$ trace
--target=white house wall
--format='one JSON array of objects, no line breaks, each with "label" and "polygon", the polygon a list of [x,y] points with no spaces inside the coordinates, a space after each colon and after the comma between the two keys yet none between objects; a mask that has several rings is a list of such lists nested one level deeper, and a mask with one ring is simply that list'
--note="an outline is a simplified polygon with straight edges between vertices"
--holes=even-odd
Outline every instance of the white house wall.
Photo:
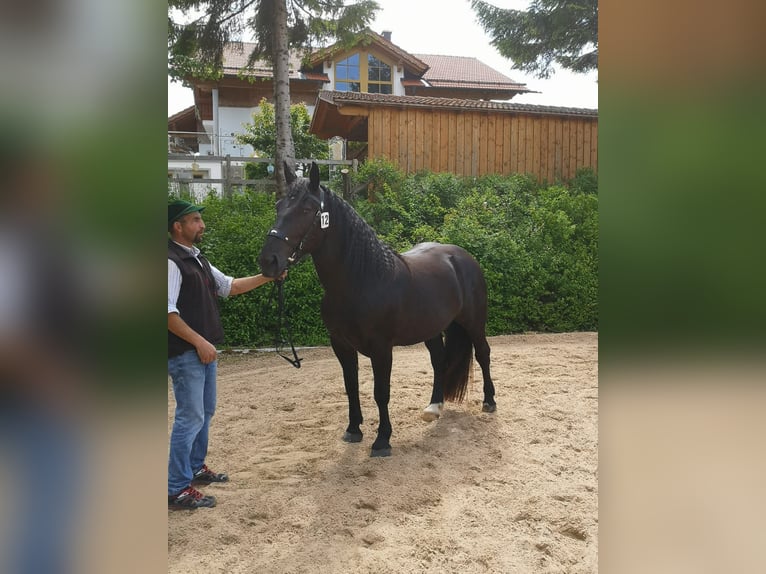
[{"label": "white house wall", "polygon": [[[220,135],[219,155],[228,155],[238,157],[251,157],[255,154],[252,146],[239,144],[235,139],[233,135],[245,133],[244,124],[252,122],[252,114],[257,111],[259,107],[248,108],[220,106],[218,110],[218,120]],[[220,161],[205,161],[206,157],[213,155],[212,135],[214,134],[214,120],[204,120],[202,124],[205,131],[210,137],[210,143],[199,143],[199,155],[195,157],[189,156],[189,160],[168,160],[168,172],[175,177],[189,178],[192,174],[192,163],[196,161],[198,168],[197,173],[201,172],[204,178],[215,179],[222,178],[222,167]],[[214,189],[217,195],[222,196],[222,184],[212,184],[192,183],[189,188],[198,199],[203,198],[208,192],[210,188]],[[315,109],[315,105],[307,105],[308,113],[312,118]],[[325,84],[326,88],[331,84]]]},{"label": "white house wall", "polygon": [[400,96],[406,95],[404,86],[401,81],[404,77],[404,71],[403,66],[393,65],[392,68],[393,90],[393,95]]},{"label": "white house wall", "polygon": [[219,107],[219,120],[221,141],[220,150],[220,155],[243,156],[252,156],[254,152],[252,146],[239,144],[233,136],[245,133],[244,124],[252,123],[252,114],[257,108],[251,108],[223,107]]},{"label": "white house wall", "polygon": [[[252,122],[252,114],[257,111],[259,107],[247,108],[221,106],[219,110],[220,150],[220,155],[252,157],[254,153],[252,146],[237,143],[235,136],[246,132],[244,125]],[[212,143],[199,145],[200,155],[211,155],[213,151]],[[203,125],[206,132],[211,135],[214,133],[213,120],[204,120]],[[312,118],[315,106],[310,104],[307,108],[310,117]]]},{"label": "white house wall", "polygon": [[[185,179],[192,178],[195,174],[200,175],[206,179],[222,179],[222,167],[220,162],[216,161],[205,161],[204,155],[193,157],[190,156],[189,160],[168,160],[168,166],[169,182],[172,182],[176,177]],[[195,199],[200,200],[206,196],[211,188],[213,189],[218,196],[222,195],[223,188],[222,184],[216,183],[192,183],[187,186]]]}]

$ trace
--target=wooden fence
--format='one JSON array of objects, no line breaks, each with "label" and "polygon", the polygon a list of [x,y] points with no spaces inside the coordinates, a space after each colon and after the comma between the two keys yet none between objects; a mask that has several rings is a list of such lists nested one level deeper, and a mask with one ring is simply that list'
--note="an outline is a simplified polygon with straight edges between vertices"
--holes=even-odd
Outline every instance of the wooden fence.
[{"label": "wooden fence", "polygon": [[[169,192],[177,196],[185,191],[199,200],[212,189],[215,191],[220,189],[221,195],[228,196],[236,190],[241,190],[246,186],[252,186],[265,191],[274,191],[275,185],[273,178],[258,179],[248,179],[241,176],[245,163],[273,163],[273,158],[262,158],[231,156],[194,155],[168,153],[169,162],[182,162],[186,164],[182,171],[190,173],[191,177],[180,176],[178,172],[171,174],[170,166],[168,171],[169,177],[168,182]],[[344,196],[350,195],[350,184],[349,171],[357,172],[358,166],[358,160],[338,160],[296,159],[295,165],[309,167],[312,161],[320,165],[327,165],[341,168],[341,174],[343,178]],[[198,175],[215,168],[220,168],[222,178],[206,177]]]}]

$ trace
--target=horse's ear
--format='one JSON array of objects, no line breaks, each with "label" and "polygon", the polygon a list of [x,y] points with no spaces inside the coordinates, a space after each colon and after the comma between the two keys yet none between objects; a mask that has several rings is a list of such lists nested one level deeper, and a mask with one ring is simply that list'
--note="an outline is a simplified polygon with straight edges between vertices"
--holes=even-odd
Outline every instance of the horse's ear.
[{"label": "horse's ear", "polygon": [[283,160],[285,179],[287,184],[289,185],[295,181],[297,177],[293,169],[289,163],[285,160],[284,162]]},{"label": "horse's ear", "polygon": [[314,191],[318,190],[320,181],[319,169],[316,162],[312,162],[309,175],[310,177],[310,188]]}]

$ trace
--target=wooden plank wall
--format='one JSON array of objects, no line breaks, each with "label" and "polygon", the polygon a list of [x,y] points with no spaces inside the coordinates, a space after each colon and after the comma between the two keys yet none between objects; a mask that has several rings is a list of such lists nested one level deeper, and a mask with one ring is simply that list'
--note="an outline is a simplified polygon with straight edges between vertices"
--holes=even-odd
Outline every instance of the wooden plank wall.
[{"label": "wooden plank wall", "polygon": [[394,162],[408,174],[424,169],[436,172],[448,172],[466,176],[478,176],[489,174],[532,173],[540,181],[552,182],[571,179],[579,167],[590,167],[597,171],[598,119],[549,115],[524,115],[516,113],[502,113],[390,108],[371,108],[368,117],[368,158],[384,157]]}]

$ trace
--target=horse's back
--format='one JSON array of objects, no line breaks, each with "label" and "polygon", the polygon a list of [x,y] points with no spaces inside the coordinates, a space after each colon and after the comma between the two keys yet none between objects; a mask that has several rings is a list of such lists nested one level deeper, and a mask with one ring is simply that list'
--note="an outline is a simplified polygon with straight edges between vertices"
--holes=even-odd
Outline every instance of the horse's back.
[{"label": "horse's back", "polygon": [[433,242],[416,244],[412,249],[401,254],[402,259],[406,262],[413,276],[424,274],[429,274],[442,279],[449,275],[454,275],[455,280],[463,287],[473,289],[477,288],[486,289],[482,270],[474,257],[467,251],[458,245]]},{"label": "horse's back", "polygon": [[412,294],[416,294],[421,305],[432,306],[449,305],[457,313],[469,306],[480,309],[486,307],[486,284],[481,268],[476,260],[468,251],[457,245],[430,242],[418,244],[401,255],[409,269],[413,284]]}]

